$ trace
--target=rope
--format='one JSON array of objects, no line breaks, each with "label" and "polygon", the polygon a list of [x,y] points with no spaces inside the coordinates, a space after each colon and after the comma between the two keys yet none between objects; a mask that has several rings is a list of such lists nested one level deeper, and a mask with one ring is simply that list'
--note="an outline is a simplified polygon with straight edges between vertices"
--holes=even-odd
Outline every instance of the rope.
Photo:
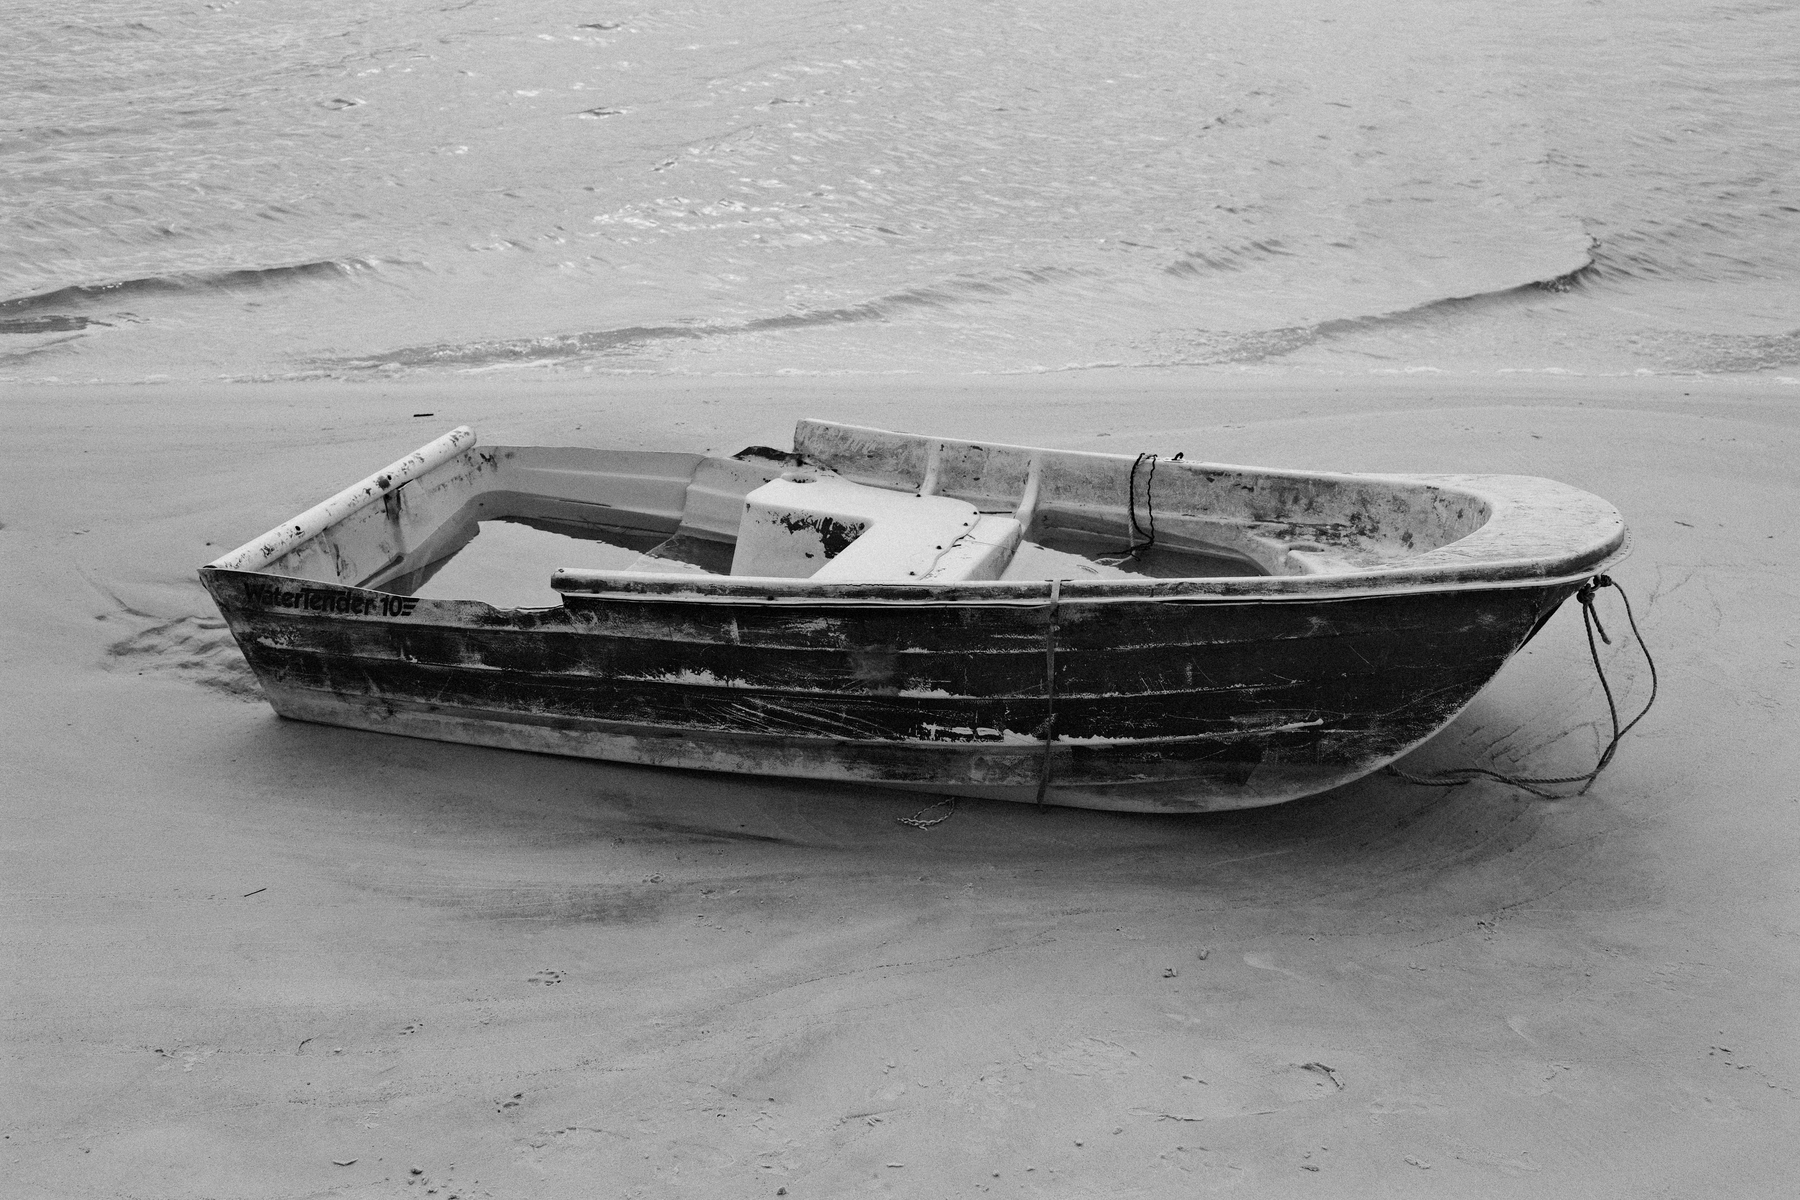
[{"label": "rope", "polygon": [[[1612,735],[1592,770],[1583,774],[1559,777],[1535,777],[1515,776],[1485,768],[1473,767],[1452,768],[1427,775],[1416,775],[1389,765],[1385,773],[1407,782],[1423,786],[1461,786],[1485,777],[1518,788],[1543,799],[1565,799],[1586,794],[1597,778],[1610,764],[1623,738],[1647,715],[1657,698],[1659,682],[1655,663],[1638,627],[1627,593],[1607,575],[1599,575],[1585,582],[1577,593],[1582,612],[1589,653],[1608,706]],[[1621,727],[1617,702],[1601,662],[1596,641],[1612,644],[1594,606],[1594,596],[1605,587],[1618,590],[1633,636],[1651,672],[1651,693],[1642,710]],[[1565,794],[1544,789],[1579,783],[1579,790]]]},{"label": "rope", "polygon": [[[955,814],[957,797],[948,795],[939,801],[921,810],[912,817],[896,817],[897,823],[919,829],[930,829],[947,821]],[[948,806],[947,811],[941,816],[934,818],[926,818],[925,814],[944,806]]]},{"label": "rope", "polygon": [[[1156,539],[1153,497],[1154,476],[1158,459],[1156,453],[1140,453],[1132,465],[1128,486],[1128,515],[1129,521],[1127,557],[1136,558],[1155,544]],[[1148,528],[1139,523],[1137,516],[1136,495],[1136,481],[1139,469],[1146,460],[1149,464],[1145,490],[1146,509]]]},{"label": "rope", "polygon": [[[1116,566],[1127,560],[1135,560],[1154,545],[1157,537],[1156,533],[1153,495],[1154,477],[1159,455],[1147,452],[1138,454],[1132,466],[1128,482],[1128,547],[1123,553],[1115,557],[1095,559],[1104,565]],[[1147,461],[1149,465],[1144,492],[1147,526],[1138,520],[1136,479],[1140,470]],[[1173,463],[1183,461],[1184,452],[1178,452],[1169,460]]]},{"label": "rope", "polygon": [[1055,736],[1055,652],[1061,580],[1051,580],[1047,614],[1045,644],[1046,664],[1045,695],[1046,699],[1046,718],[1038,730],[1043,739],[1043,750],[1035,803],[1041,808],[1044,804],[1051,779],[1052,763],[1052,746]]}]

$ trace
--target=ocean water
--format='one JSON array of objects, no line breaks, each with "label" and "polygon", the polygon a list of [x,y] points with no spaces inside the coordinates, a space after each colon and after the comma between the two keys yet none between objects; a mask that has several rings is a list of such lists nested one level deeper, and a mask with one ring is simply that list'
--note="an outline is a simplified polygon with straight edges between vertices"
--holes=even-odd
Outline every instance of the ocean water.
[{"label": "ocean water", "polygon": [[19,381],[322,378],[480,371],[736,373],[1041,372],[1110,365],[1276,372],[1795,372],[1800,356],[1800,4],[1762,0],[1190,0],[905,0],[712,0],[652,5],[616,0],[221,0],[12,0],[0,50],[0,379]]}]

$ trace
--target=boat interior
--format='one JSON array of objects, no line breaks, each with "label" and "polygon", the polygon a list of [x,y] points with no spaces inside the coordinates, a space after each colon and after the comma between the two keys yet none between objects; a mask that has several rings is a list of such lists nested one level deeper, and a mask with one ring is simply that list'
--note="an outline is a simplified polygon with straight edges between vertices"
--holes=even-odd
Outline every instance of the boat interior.
[{"label": "boat interior", "polygon": [[[457,431],[364,484],[365,500],[345,504],[353,488],[277,531],[289,542],[259,564],[220,562],[287,576],[441,599],[480,600],[502,608],[558,604],[550,576],[559,569],[610,576],[944,584],[994,581],[1193,579],[1362,572],[1392,564],[1463,538],[1489,520],[1488,504],[1474,491],[1403,478],[1270,471],[1164,458],[1060,451],[918,437],[808,420],[799,424],[793,452],[754,447],[730,457],[568,447],[481,446],[468,430]],[[411,462],[410,474],[396,487],[394,469]]]}]

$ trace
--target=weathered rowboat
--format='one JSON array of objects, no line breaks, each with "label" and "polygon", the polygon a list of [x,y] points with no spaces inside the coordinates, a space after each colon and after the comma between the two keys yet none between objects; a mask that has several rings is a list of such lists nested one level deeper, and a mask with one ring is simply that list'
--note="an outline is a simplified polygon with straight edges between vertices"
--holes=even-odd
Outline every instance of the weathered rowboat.
[{"label": "weathered rowboat", "polygon": [[[484,446],[463,426],[200,570],[274,710],[291,718],[450,741],[663,766],[846,781],[1104,809],[1193,812],[1277,803],[1353,781],[1403,754],[1448,723],[1577,588],[1626,554],[1622,517],[1601,498],[1545,479],[1491,475],[1344,475],[1014,447],[803,421],[791,453],[755,448],[732,458],[561,447]],[[517,606],[418,594],[485,529],[529,528],[571,539],[544,605]]]}]

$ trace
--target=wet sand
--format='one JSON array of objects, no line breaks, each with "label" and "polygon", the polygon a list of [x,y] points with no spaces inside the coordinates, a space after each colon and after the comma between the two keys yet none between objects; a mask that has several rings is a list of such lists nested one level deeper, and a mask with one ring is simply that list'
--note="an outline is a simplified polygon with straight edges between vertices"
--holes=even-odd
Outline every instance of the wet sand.
[{"label": "wet sand", "polygon": [[[1050,377],[547,381],[502,374],[433,383],[12,388],[0,546],[7,1054],[0,1165],[7,1196],[796,1196],[1184,1196],[1235,1187],[1244,1196],[1777,1195],[1791,1187],[1788,1148],[1799,1134],[1800,758],[1793,735],[1800,666],[1800,388],[1771,381],[1408,378],[1300,381],[1255,375],[1088,372]],[[897,825],[920,798],[866,789],[666,772],[450,746],[281,721],[261,701],[192,569],[459,422],[492,440],[720,450],[786,442],[800,416],[1051,445],[1341,470],[1524,472],[1558,478],[1610,498],[1633,525],[1635,554],[1619,569],[1662,670],[1663,699],[1587,797],[1547,803],[1494,784],[1431,790],[1380,778],[1281,808],[1201,817],[1122,816],[967,801],[929,832]],[[1452,728],[1408,761],[1415,770],[1472,763],[1557,775],[1590,763],[1604,709],[1571,605]],[[1629,704],[1648,690],[1636,651],[1616,645],[1607,658]]]}]

